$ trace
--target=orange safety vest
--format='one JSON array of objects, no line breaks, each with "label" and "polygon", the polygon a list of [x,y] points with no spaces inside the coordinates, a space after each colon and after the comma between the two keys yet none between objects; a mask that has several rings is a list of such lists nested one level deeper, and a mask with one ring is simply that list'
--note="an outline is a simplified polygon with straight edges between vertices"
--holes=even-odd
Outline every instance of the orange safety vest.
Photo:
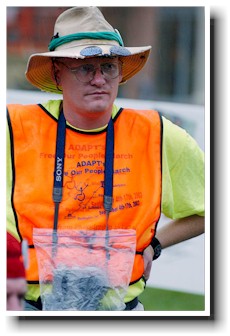
[{"label": "orange safety vest", "polygon": [[[138,111],[130,109],[120,109],[114,120],[115,145],[114,156],[113,207],[109,219],[109,229],[135,229],[137,241],[136,246],[136,254],[130,284],[138,281],[143,275],[144,270],[143,251],[150,243],[155,233],[161,210],[161,147],[162,127],[160,115],[155,111]],[[8,105],[13,174],[12,197],[12,202],[18,234],[23,239],[27,239],[29,247],[29,267],[26,273],[28,283],[39,283],[38,269],[35,250],[33,243],[33,228],[53,228],[54,214],[54,205],[52,197],[57,125],[57,121],[42,105]],[[104,230],[106,225],[105,212],[103,206],[103,195],[105,148],[105,141],[106,131],[86,133],[67,126],[66,134],[63,194],[63,199],[60,205],[58,225],[58,229],[73,229]]]}]

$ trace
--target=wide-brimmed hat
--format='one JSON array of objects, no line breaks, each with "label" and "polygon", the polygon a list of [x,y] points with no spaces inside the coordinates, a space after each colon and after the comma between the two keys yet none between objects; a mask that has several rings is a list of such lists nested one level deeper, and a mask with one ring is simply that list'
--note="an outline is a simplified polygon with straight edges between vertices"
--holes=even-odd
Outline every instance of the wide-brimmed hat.
[{"label": "wide-brimmed hat", "polygon": [[27,66],[26,75],[28,81],[41,90],[58,93],[62,93],[56,86],[53,76],[53,58],[64,57],[82,59],[91,57],[112,56],[118,56],[123,64],[122,69],[122,84],[132,77],[143,68],[148,58],[150,52],[151,46],[135,47],[124,47],[120,33],[110,25],[97,7],[74,7],[64,11],[57,19],[54,28],[54,35],[51,40],[49,46],[49,52],[41,53],[37,53],[30,56]]}]

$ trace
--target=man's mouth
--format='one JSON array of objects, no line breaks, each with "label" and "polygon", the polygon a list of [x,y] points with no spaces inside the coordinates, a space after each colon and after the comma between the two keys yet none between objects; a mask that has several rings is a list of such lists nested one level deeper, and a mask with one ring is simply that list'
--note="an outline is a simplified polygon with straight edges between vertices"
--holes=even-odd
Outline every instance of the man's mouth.
[{"label": "man's mouth", "polygon": [[108,93],[105,91],[95,91],[88,94],[89,95],[104,95]]}]

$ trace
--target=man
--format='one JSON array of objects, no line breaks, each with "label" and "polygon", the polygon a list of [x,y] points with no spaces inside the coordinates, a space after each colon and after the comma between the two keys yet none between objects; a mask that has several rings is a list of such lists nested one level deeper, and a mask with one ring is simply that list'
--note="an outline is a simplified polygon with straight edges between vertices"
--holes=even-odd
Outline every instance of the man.
[{"label": "man", "polygon": [[11,234],[7,232],[7,284],[6,282],[7,288],[7,310],[14,311],[19,311],[24,309],[24,296],[27,289],[27,285],[25,277],[25,269],[23,261],[22,250],[22,246]]},{"label": "man", "polygon": [[[204,232],[204,175],[203,154],[195,142],[186,132],[159,115],[157,111],[139,111],[116,107],[114,103],[120,84],[124,83],[142,69],[148,58],[151,47],[124,47],[121,36],[105,19],[96,7],[75,7],[66,11],[59,16],[55,24],[54,35],[49,45],[50,52],[32,55],[29,60],[26,73],[27,79],[41,90],[63,94],[63,100],[51,101],[38,105],[24,106],[16,105],[8,106],[9,142],[8,168],[9,206],[8,229],[29,242],[30,258],[30,267],[27,273],[28,288],[26,309],[31,310],[42,309],[39,284],[38,262],[34,246],[34,229],[50,229],[52,234],[54,246],[57,246],[57,235],[63,230],[95,230],[107,232],[118,229],[134,230],[136,237],[136,251],[128,288],[124,301],[126,310],[144,310],[137,298],[143,291],[151,269],[152,261],[160,255],[161,249],[191,238]],[[174,220],[162,229],[156,231],[161,212]]]}]

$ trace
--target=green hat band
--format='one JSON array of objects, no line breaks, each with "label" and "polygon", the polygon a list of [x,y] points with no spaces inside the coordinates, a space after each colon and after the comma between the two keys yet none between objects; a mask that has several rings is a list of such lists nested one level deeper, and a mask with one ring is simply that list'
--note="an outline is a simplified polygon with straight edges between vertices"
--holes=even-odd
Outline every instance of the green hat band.
[{"label": "green hat band", "polygon": [[49,51],[54,51],[58,46],[71,42],[75,40],[88,39],[98,39],[103,40],[101,39],[110,40],[114,40],[118,42],[120,46],[124,46],[123,41],[120,35],[116,29],[116,32],[85,32],[67,35],[59,38],[58,34],[54,36],[50,42],[48,47]]}]

